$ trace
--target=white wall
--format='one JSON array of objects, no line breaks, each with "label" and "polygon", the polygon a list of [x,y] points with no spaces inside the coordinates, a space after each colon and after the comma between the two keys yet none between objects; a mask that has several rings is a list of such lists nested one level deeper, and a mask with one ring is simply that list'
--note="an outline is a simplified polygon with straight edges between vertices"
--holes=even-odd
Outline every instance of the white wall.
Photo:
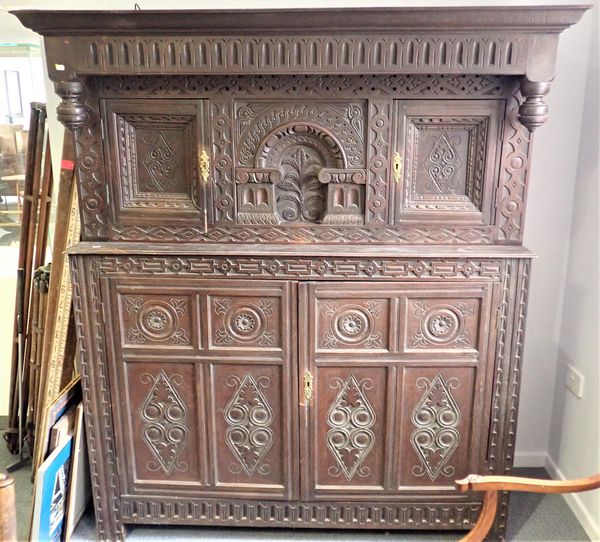
[{"label": "white wall", "polygon": [[[596,6],[593,37],[590,50],[588,76],[585,85],[584,117],[581,132],[568,257],[560,333],[549,447],[549,469],[556,477],[581,478],[600,471],[600,341],[599,324],[600,302],[600,226],[598,209],[600,176],[599,167],[600,141],[599,120],[600,116],[599,99],[600,93],[599,76],[598,4]],[[593,539],[600,540],[600,490],[570,497],[571,503]],[[566,364],[571,364],[584,374],[586,380],[583,398],[578,399],[565,388]]]},{"label": "white wall", "polygon": [[[525,244],[539,255],[533,266],[526,345],[524,359],[521,409],[517,442],[517,461],[522,464],[543,465],[548,457],[551,423],[554,430],[552,455],[569,476],[572,472],[568,458],[573,452],[560,436],[562,430],[556,424],[569,423],[574,441],[578,443],[584,424],[584,408],[570,409],[571,398],[565,398],[565,408],[558,402],[554,405],[553,392],[562,390],[562,375],[557,379],[557,368],[562,367],[567,356],[589,372],[585,409],[594,409],[593,396],[598,396],[598,383],[594,384],[593,365],[598,363],[598,353],[586,345],[586,339],[579,333],[574,335],[569,326],[582,319],[589,319],[590,334],[598,324],[598,315],[574,300],[591,299],[594,293],[590,282],[583,283],[577,273],[595,274],[597,290],[598,270],[581,259],[590,255],[590,250],[580,246],[598,213],[597,197],[591,192],[594,184],[586,185],[582,179],[591,169],[587,162],[594,153],[588,140],[598,141],[589,127],[592,115],[586,110],[583,132],[584,100],[593,15],[588,12],[577,26],[563,33],[559,48],[556,77],[548,97],[550,120],[535,133],[534,156],[531,166],[529,204],[525,233]],[[358,0],[221,0],[218,8],[262,8],[395,5],[515,5],[552,3],[547,0],[524,1],[454,0],[432,2],[428,1]],[[71,0],[38,0],[34,3],[16,0],[10,4],[13,8],[73,9]],[[168,5],[169,9],[215,8],[214,3],[205,1],[173,0]],[[104,0],[101,7],[105,9],[130,9],[133,4],[128,0]],[[165,9],[164,0],[137,0],[143,9]],[[96,0],[79,0],[76,9],[99,9]],[[579,146],[582,135],[588,143],[580,153]],[[585,225],[580,217],[584,205],[587,210]],[[575,202],[576,217],[572,219],[575,188],[578,192]],[[569,257],[580,263],[567,267]],[[566,315],[562,318],[565,293],[568,299],[564,304]],[[570,253],[571,223],[574,229]],[[587,100],[597,100],[597,91]],[[53,114],[54,106],[47,109]],[[563,3],[580,3],[575,0]]]}]

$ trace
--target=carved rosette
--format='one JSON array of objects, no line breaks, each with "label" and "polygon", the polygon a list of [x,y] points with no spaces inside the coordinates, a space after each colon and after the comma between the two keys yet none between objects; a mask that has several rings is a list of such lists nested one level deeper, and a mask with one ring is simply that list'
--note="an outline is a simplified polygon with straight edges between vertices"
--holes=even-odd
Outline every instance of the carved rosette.
[{"label": "carved rosette", "polygon": [[370,476],[370,468],[362,465],[375,443],[375,435],[371,429],[375,423],[376,415],[366,395],[366,391],[372,389],[373,381],[368,378],[358,381],[352,373],[345,381],[337,377],[330,380],[329,386],[339,390],[327,413],[327,424],[330,428],[326,436],[326,443],[335,460],[336,464],[328,468],[328,473],[335,477],[343,474],[348,481],[352,480],[355,475],[362,477]]},{"label": "carved rosette", "polygon": [[438,304],[431,306],[426,300],[412,304],[414,316],[419,319],[419,329],[412,334],[410,346],[414,348],[424,348],[434,345],[450,345],[456,348],[473,348],[473,342],[469,332],[465,328],[465,319],[474,314],[474,309],[464,302],[460,302],[455,305],[449,304]]},{"label": "carved rosette", "polygon": [[[265,376],[254,378],[251,373],[246,373],[241,379],[236,376],[230,376],[226,382],[229,387],[234,387],[235,391],[224,411],[224,416],[227,427],[224,438],[227,445],[234,455],[238,463],[232,463],[229,468],[231,473],[236,474],[243,472],[250,476],[257,472],[263,475],[269,474],[271,466],[263,461],[274,441],[274,434],[271,428],[274,418],[274,413],[262,391],[271,385],[270,379]],[[244,326],[249,325],[249,321],[243,318],[239,321]]]},{"label": "carved rosette", "polygon": [[412,474],[418,477],[426,475],[433,481],[440,475],[447,477],[454,475],[455,471],[454,467],[447,464],[452,454],[458,446],[460,439],[458,428],[461,417],[460,411],[450,391],[459,387],[460,383],[457,378],[444,379],[440,373],[431,380],[424,377],[417,379],[416,388],[425,390],[422,397],[413,410],[411,421],[416,428],[411,435],[410,441],[422,464],[413,467]]},{"label": "carved rosette", "polygon": [[127,296],[125,300],[127,312],[135,316],[135,323],[127,330],[127,341],[131,343],[138,343],[142,344],[155,341],[168,342],[177,345],[189,345],[189,339],[186,331],[180,324],[180,316],[187,313],[187,303],[186,299],[174,298],[167,300],[145,300],[139,297]]},{"label": "carved rosette", "polygon": [[321,315],[329,321],[329,325],[323,334],[321,341],[321,348],[328,349],[333,349],[341,347],[351,347],[360,345],[370,349],[384,348],[382,332],[375,330],[375,321],[380,318],[382,311],[382,301],[367,301],[366,306],[350,304],[343,304],[333,301],[321,301]]},{"label": "carved rosette", "polygon": [[223,317],[223,325],[217,329],[214,340],[216,345],[227,346],[237,343],[255,343],[262,347],[273,347],[277,345],[277,339],[275,331],[269,328],[269,318],[274,315],[276,303],[273,299],[261,299],[256,302],[234,302],[230,297],[214,298],[213,307],[216,314]]},{"label": "carved rosette", "polygon": [[162,370],[156,375],[145,373],[141,376],[141,383],[151,385],[140,408],[140,415],[142,422],[142,438],[154,456],[154,461],[148,461],[146,465],[149,470],[153,471],[162,470],[167,476],[174,470],[185,472],[188,468],[188,463],[178,460],[187,441],[189,431],[186,425],[188,410],[185,403],[176,388],[183,384],[183,376],[176,374],[169,376]]}]

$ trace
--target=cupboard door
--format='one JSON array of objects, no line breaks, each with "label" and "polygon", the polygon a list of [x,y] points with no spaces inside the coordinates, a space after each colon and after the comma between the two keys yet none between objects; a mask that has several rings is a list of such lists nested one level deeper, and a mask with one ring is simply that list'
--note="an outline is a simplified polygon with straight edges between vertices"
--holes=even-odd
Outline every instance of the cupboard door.
[{"label": "cupboard door", "polygon": [[403,492],[446,488],[452,491],[454,478],[477,471],[484,460],[487,429],[485,391],[490,382],[488,358],[493,340],[493,308],[497,303],[497,287],[489,283],[419,283],[308,283],[300,286],[300,372],[304,382],[301,397],[302,490],[304,499],[400,499]]},{"label": "cupboard door", "polygon": [[203,163],[209,164],[204,116],[205,100],[178,100],[148,99],[144,100],[112,99],[104,102],[104,114],[108,131],[108,169],[112,219],[115,224],[144,226],[149,225],[165,226],[176,225],[204,226],[205,216],[205,183],[208,179],[208,171],[204,172]]},{"label": "cupboard door", "polygon": [[125,494],[172,492],[208,497],[293,499],[297,494],[297,402],[295,360],[295,293],[293,284],[279,281],[231,281],[183,279],[175,278],[158,281],[148,277],[132,279],[103,278],[103,294],[107,316],[112,385],[115,393],[113,412],[119,462],[129,466],[120,472]]},{"label": "cupboard door", "polygon": [[504,101],[495,100],[408,100],[396,102],[396,145],[397,153],[395,160],[397,174],[395,223],[411,222],[436,224],[492,224],[493,187],[497,176],[500,136],[499,126],[504,114]]}]

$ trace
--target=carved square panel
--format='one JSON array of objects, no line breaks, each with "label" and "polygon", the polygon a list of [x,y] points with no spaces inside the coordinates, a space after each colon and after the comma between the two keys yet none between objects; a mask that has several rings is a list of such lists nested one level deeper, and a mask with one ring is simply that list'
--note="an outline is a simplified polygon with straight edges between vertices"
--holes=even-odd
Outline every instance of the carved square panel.
[{"label": "carved square panel", "polygon": [[340,298],[323,296],[317,299],[315,309],[316,315],[315,351],[323,353],[341,351],[359,351],[364,355],[370,352],[384,352],[389,350],[389,322],[390,300],[383,298],[366,299],[362,298]]},{"label": "carved square panel", "polygon": [[171,293],[143,293],[133,290],[128,291],[120,291],[118,295],[118,309],[120,322],[121,343],[124,349],[132,349],[136,348],[147,349],[190,350],[194,348],[195,339],[197,334],[193,324],[194,318],[194,297],[175,292]]},{"label": "carved square panel", "polygon": [[401,340],[402,350],[407,353],[424,352],[432,353],[455,354],[477,353],[480,347],[481,299],[476,297],[472,298],[466,297],[462,298],[438,296],[432,297],[425,294],[417,297],[409,293],[404,304],[403,325],[403,336]]},{"label": "carved square panel", "polygon": [[399,420],[401,440],[399,450],[400,489],[417,486],[444,487],[454,487],[454,480],[466,476],[472,468],[477,473],[478,450],[472,441],[473,433],[477,433],[482,418],[480,412],[473,417],[475,412],[474,368],[420,368],[404,367],[402,376],[399,412]]},{"label": "carved square panel", "polygon": [[288,434],[283,427],[282,398],[288,396],[291,390],[283,389],[282,369],[278,366],[238,364],[211,365],[211,402],[213,426],[214,479],[216,486],[231,490],[248,491],[252,488],[259,489],[263,486],[265,490],[281,494],[285,484],[284,465],[290,452]]},{"label": "carved square panel", "polygon": [[209,348],[215,350],[227,349],[232,350],[258,350],[265,351],[282,349],[281,310],[281,298],[270,295],[264,295],[249,296],[225,294],[221,295],[214,295],[208,296],[209,314]]},{"label": "carved square panel", "polygon": [[496,172],[496,158],[499,151],[498,124],[503,112],[501,102],[463,100],[459,102],[409,101],[397,102],[397,159],[399,174],[399,182],[396,188],[397,222],[414,221],[465,222],[489,224],[491,220],[492,191]]},{"label": "carved square panel", "polygon": [[[152,485],[162,486],[169,485],[180,487],[182,483],[200,484],[200,463],[202,455],[198,448],[198,401],[196,369],[194,364],[170,363],[166,366],[158,363],[129,362],[124,365],[125,390],[129,407],[126,412],[130,434],[126,438],[126,449],[122,450],[124,463],[133,467],[127,470],[134,485],[138,489]],[[115,425],[121,428],[122,420],[115,420]]]},{"label": "carved square panel", "polygon": [[116,220],[130,224],[140,222],[158,223],[167,220],[179,222],[199,217],[203,203],[197,164],[202,150],[201,102],[158,100],[141,100],[134,102],[123,100],[112,100],[107,103],[107,113],[109,121],[112,185],[114,198],[113,207]]}]

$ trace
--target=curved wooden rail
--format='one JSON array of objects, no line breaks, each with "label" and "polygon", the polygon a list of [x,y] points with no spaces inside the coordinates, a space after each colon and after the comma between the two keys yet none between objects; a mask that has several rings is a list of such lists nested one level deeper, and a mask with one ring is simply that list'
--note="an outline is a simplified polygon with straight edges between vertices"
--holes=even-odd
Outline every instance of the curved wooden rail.
[{"label": "curved wooden rail", "polygon": [[497,491],[519,491],[548,494],[570,493],[593,490],[600,488],[600,473],[586,478],[572,480],[558,481],[507,476],[488,476],[470,475],[465,478],[455,482],[458,490],[463,492],[470,491],[485,491],[482,510],[476,524],[460,542],[479,542],[483,541],[491,528],[495,519],[498,500]]}]

